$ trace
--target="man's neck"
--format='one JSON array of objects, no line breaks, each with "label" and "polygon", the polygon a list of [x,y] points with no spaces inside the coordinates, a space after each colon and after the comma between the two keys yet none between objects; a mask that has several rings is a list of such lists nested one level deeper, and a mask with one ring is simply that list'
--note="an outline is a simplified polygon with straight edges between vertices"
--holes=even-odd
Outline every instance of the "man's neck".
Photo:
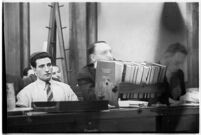
[{"label": "man's neck", "polygon": [[48,80],[43,80],[39,78],[36,79],[43,82],[49,82],[53,79],[52,78]]}]

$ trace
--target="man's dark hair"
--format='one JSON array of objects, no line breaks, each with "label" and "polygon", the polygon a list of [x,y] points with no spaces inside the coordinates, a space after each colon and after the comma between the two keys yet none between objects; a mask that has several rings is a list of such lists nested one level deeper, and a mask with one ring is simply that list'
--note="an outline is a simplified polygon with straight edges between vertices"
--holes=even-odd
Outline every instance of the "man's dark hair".
[{"label": "man's dark hair", "polygon": [[50,59],[52,63],[52,57],[46,52],[37,52],[33,54],[32,54],[30,59],[30,63],[32,67],[36,68],[36,60],[40,59],[48,57],[46,58],[50,58]]},{"label": "man's dark hair", "polygon": [[180,43],[177,42],[177,43],[170,44],[166,51],[166,53],[174,54],[178,52],[182,53],[186,55],[188,54],[188,52],[185,46]]},{"label": "man's dark hair", "polygon": [[23,74],[21,75],[26,76],[28,75],[28,71],[32,68],[30,67],[26,67],[25,69],[24,67]]},{"label": "man's dark hair", "polygon": [[95,49],[95,45],[99,43],[108,43],[105,41],[97,41],[89,45],[88,49],[87,50],[88,57],[90,54],[93,54]]}]

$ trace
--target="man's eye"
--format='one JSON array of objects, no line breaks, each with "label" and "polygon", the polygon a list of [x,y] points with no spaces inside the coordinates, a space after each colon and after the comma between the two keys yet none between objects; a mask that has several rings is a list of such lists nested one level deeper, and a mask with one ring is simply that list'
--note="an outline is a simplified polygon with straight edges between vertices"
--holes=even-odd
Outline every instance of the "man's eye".
[{"label": "man's eye", "polygon": [[103,51],[102,53],[103,55],[107,54],[107,51]]},{"label": "man's eye", "polygon": [[45,65],[40,65],[39,68],[43,68],[44,66]]},{"label": "man's eye", "polygon": [[47,66],[50,67],[51,65],[51,63],[48,63]]}]

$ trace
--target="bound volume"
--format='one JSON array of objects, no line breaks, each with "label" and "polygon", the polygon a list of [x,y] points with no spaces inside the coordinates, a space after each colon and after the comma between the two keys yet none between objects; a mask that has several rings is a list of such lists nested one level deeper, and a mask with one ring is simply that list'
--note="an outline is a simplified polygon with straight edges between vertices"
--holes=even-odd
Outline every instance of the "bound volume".
[{"label": "bound volume", "polygon": [[96,93],[97,99],[102,100],[109,100],[109,104],[112,105],[118,106],[118,92],[114,89],[116,89],[115,86],[121,82],[122,78],[123,69],[123,65],[121,62],[115,61],[100,61],[97,63],[96,76],[95,93]]}]

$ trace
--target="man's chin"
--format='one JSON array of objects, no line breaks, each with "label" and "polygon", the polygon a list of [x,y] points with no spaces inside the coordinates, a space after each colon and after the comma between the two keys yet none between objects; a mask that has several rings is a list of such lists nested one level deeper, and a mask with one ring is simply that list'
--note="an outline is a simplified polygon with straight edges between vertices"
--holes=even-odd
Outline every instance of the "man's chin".
[{"label": "man's chin", "polygon": [[44,78],[40,80],[46,81],[50,81],[51,77],[47,77],[49,78]]}]

